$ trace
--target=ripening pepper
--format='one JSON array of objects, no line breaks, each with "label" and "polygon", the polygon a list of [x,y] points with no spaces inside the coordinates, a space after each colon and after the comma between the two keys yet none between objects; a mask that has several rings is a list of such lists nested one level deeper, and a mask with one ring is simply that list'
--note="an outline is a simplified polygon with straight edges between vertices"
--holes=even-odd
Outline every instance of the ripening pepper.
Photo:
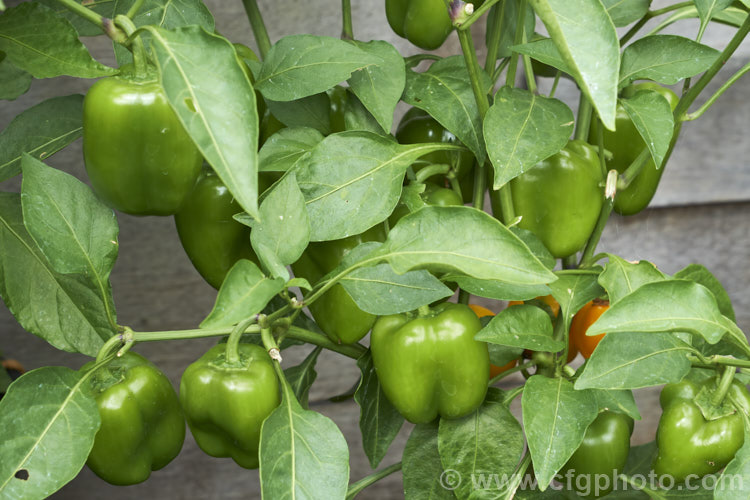
[{"label": "ripening pepper", "polygon": [[[361,310],[341,285],[337,283],[308,307],[317,324],[333,342],[350,343],[357,342],[368,333],[377,317]],[[292,266],[295,276],[304,278],[313,284],[337,267],[347,253],[363,242],[385,241],[385,233],[382,225],[378,224],[363,233],[338,240],[310,243],[304,253]]]},{"label": "ripening pepper", "polygon": [[[702,388],[713,390],[717,387],[714,377],[699,383],[686,379],[678,383],[666,384],[660,396],[660,402],[663,412],[660,419],[657,431],[658,454],[654,464],[654,471],[659,475],[671,475],[676,482],[681,482],[691,474],[699,477],[720,471],[731,461],[744,442],[743,416],[738,412],[713,420],[707,421],[695,400]],[[744,408],[750,408],[750,394],[745,386],[735,379],[730,386],[728,394]]]},{"label": "ripening pepper", "polygon": [[605,334],[590,336],[586,335],[588,328],[595,323],[604,312],[609,309],[609,301],[605,300],[596,299],[585,304],[574,316],[570,328],[570,339],[577,347],[585,359],[589,359],[597,346]]},{"label": "ripening pepper", "polygon": [[[174,459],[181,451],[185,436],[185,419],[177,396],[169,380],[158,368],[142,356],[132,352],[127,352],[96,372],[92,377],[91,390],[96,400],[101,420],[87,464],[100,478],[114,485],[131,485],[145,481],[153,471],[161,469]],[[84,371],[92,367],[93,361],[82,367]]]},{"label": "ripening pepper", "polygon": [[[604,148],[612,153],[612,158],[607,161],[607,169],[615,169],[621,173],[625,171],[647,145],[628,114],[622,105],[618,104],[616,111],[615,131],[603,129]],[[646,208],[656,192],[661,177],[664,171],[664,166],[658,169],[651,158],[638,175],[626,189],[617,191],[613,207],[614,211],[622,215],[634,215]],[[679,98],[673,91],[653,82],[644,82],[626,87],[623,91],[623,96],[628,97],[639,91],[646,90],[656,91],[668,101],[672,110],[676,108]],[[593,121],[588,141],[595,145],[598,140],[598,121]]]},{"label": "ripening pepper", "polygon": [[85,166],[94,191],[109,206],[122,212],[134,215],[171,215],[177,212],[192,189],[201,171],[202,156],[170,106],[156,77],[140,79],[128,75],[126,68],[121,75],[98,80],[89,90],[84,100],[83,111],[83,150]]},{"label": "ripening pepper", "polygon": [[[586,142],[572,139],[561,151],[537,164],[519,176],[510,181],[512,190],[515,215],[521,217],[518,227],[531,231],[542,241],[553,256],[560,259],[569,256],[580,250],[588,240],[597,222],[604,200],[603,177],[597,152]],[[499,219],[501,215],[500,207],[493,205],[493,212]]]},{"label": "ripening pepper", "polygon": [[386,0],[385,5],[387,19],[394,32],[419,47],[426,50],[433,50],[439,48],[444,42],[453,28],[448,10],[443,0]]},{"label": "ripening pepper", "polygon": [[213,347],[185,370],[180,382],[180,401],[184,409],[188,425],[199,447],[207,454],[216,457],[230,457],[240,466],[250,469],[258,468],[259,463],[258,453],[262,423],[280,403],[279,381],[275,373],[272,360],[263,348],[255,344],[241,343],[237,345],[238,360],[228,359],[228,344],[224,343]]},{"label": "ripening pepper", "polygon": [[474,335],[481,329],[481,324],[476,314],[466,305],[445,303],[432,308],[426,313],[417,314],[407,313],[380,317],[373,327],[370,346],[377,375],[385,395],[398,411],[409,421],[415,423],[429,423],[439,416],[445,418],[458,418],[475,410],[484,400],[489,380],[489,356],[487,344],[474,339]]},{"label": "ripening pepper", "polygon": [[[605,496],[613,490],[617,475],[623,472],[630,449],[630,440],[634,426],[633,419],[626,415],[609,411],[602,411],[586,430],[583,441],[560,471],[562,477],[569,471],[573,471],[574,477],[584,475],[588,480],[582,484],[584,488],[577,493],[584,498],[599,498]],[[603,485],[607,484],[596,479],[597,475],[609,476],[608,487],[597,492],[594,488],[598,484]],[[572,481],[574,488],[578,482]]]}]

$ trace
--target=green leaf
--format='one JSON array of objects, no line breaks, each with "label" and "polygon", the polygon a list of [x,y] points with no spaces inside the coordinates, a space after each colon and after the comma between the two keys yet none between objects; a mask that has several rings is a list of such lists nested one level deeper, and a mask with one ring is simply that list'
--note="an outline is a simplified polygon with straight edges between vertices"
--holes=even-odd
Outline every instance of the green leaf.
[{"label": "green leaf", "polygon": [[263,422],[260,440],[260,480],[262,497],[271,499],[324,498],[340,499],[345,497],[347,491],[349,475],[349,451],[345,438],[332,420],[316,412],[303,409],[297,401],[288,384],[283,384],[281,405]]},{"label": "green leaf", "polygon": [[438,436],[439,426],[437,421],[429,424],[419,424],[414,427],[405,446],[402,458],[403,483],[405,498],[411,500],[448,500],[456,498],[452,490],[447,488],[454,487],[455,474],[447,474],[443,471],[438,446]]},{"label": "green leaf", "polygon": [[[427,112],[444,127],[456,136],[476,157],[480,164],[486,160],[486,154],[482,129],[482,123],[463,56],[453,56],[434,62],[427,71],[420,73],[408,70],[403,100],[409,104]],[[488,76],[483,72],[479,75],[482,88],[489,90],[492,86]]]},{"label": "green leaf", "polygon": [[581,444],[586,430],[599,413],[595,396],[589,391],[575,390],[572,383],[562,378],[551,379],[540,375],[533,375],[526,383],[522,398],[523,423],[539,487],[542,491],[548,487],[553,478]]},{"label": "green leaf", "polygon": [[63,367],[43,367],[25,374],[12,384],[9,390],[0,403],[0,428],[4,429],[0,437],[0,498],[21,498],[29,500],[46,498],[74,478],[84,465],[91,449],[100,423],[96,401],[83,389],[90,373],[85,375]]},{"label": "green leaf", "polygon": [[556,99],[536,95],[526,90],[504,87],[496,94],[494,103],[487,112],[484,123],[484,134],[487,144],[487,152],[494,168],[494,189],[498,189],[536,164],[560,151],[567,143],[573,131],[574,118],[572,112],[565,103]]},{"label": "green leaf", "polygon": [[371,112],[363,105],[359,98],[351,92],[346,92],[346,96],[344,122],[346,130],[362,130],[371,132],[380,135],[389,135],[383,129]]},{"label": "green leaf", "polygon": [[384,41],[375,40],[366,43],[355,41],[350,42],[379,62],[354,72],[349,79],[350,88],[363,104],[372,114],[385,132],[389,133],[392,127],[394,112],[404,90],[406,73],[403,57],[392,45]]},{"label": "green leaf", "polygon": [[114,212],[100,201],[89,187],[68,174],[50,167],[26,154],[22,158],[23,179],[21,196],[25,226],[54,269],[59,273],[89,275],[108,295],[110,287],[108,280],[118,252],[118,226]]},{"label": "green leaf", "polygon": [[[504,400],[504,392],[495,388],[489,388],[487,396],[483,404],[472,413],[460,419],[440,419],[438,437],[438,446],[442,465],[446,471],[450,470],[458,473],[462,479],[455,491],[460,498],[468,498],[476,488],[472,479],[483,474],[511,477],[522,457],[525,447],[523,432],[519,423],[510,411]],[[498,484],[482,490],[484,494],[497,492]]]},{"label": "green leaf", "polygon": [[272,135],[263,145],[258,153],[259,171],[285,172],[292,169],[302,157],[309,153],[316,145],[324,139],[323,134],[313,128],[285,128]]},{"label": "green leaf", "polygon": [[591,389],[596,399],[599,411],[606,410],[624,414],[629,416],[635,420],[640,420],[641,416],[634,398],[632,391],[628,390],[607,390]]},{"label": "green leaf", "polygon": [[486,280],[468,277],[457,273],[448,273],[441,278],[445,282],[452,282],[457,283],[460,288],[465,290],[473,295],[499,300],[528,300],[536,297],[550,294],[550,289],[545,285],[518,285],[505,283],[494,280]]},{"label": "green leaf", "polygon": [[6,57],[4,53],[0,52],[0,100],[14,100],[21,95],[27,92],[30,87],[32,76],[25,71],[14,66],[10,60]]},{"label": "green leaf", "polygon": [[95,356],[103,344],[114,332],[109,322],[107,310],[97,287],[84,275],[63,275],[54,271],[27,231],[23,223],[20,194],[12,193],[0,193],[0,292],[0,296],[23,328],[27,331],[44,339],[58,349]]},{"label": "green leaf", "polygon": [[417,158],[442,147],[438,144],[430,144],[401,146],[391,138],[364,131],[353,131],[329,135],[315,147],[309,157],[297,164],[295,170],[300,188],[305,197],[311,224],[311,241],[321,241],[334,240],[361,233],[387,218],[398,203],[406,170]]},{"label": "green leaf", "polygon": [[[57,16],[67,19],[77,31],[79,36],[95,36],[103,34],[102,30],[92,22],[69,10],[57,0],[34,0],[44,5],[54,11]],[[114,18],[114,10],[116,2],[109,0],[73,0],[77,3],[102,16],[110,19]]]},{"label": "green leaf", "polygon": [[0,133],[0,181],[6,180],[21,172],[21,157],[24,152],[38,159],[45,159],[62,149],[77,139],[82,136],[82,112],[83,96],[78,94],[51,98],[26,110],[15,117],[11,123]]},{"label": "green leaf", "polygon": [[304,199],[294,176],[292,172],[285,176],[273,187],[260,206],[260,220],[253,224],[250,239],[253,248],[265,267],[272,271],[274,277],[282,277],[286,282],[289,278],[289,274],[285,267],[298,259],[309,243],[310,225]]},{"label": "green leaf", "polygon": [[370,350],[357,360],[357,365],[362,373],[362,377],[354,395],[354,399],[360,407],[360,413],[359,426],[361,431],[364,451],[368,458],[371,467],[375,469],[384,457],[403,424],[404,419],[388,400],[382,390],[374,367]]},{"label": "green leaf", "polygon": [[539,351],[550,352],[557,352],[565,348],[565,343],[552,338],[553,330],[552,323],[548,314],[538,307],[523,304],[505,309],[494,316],[488,325],[475,335],[475,339],[490,343]]},{"label": "green leaf", "polygon": [[[289,128],[300,128],[302,127],[314,129],[323,135],[328,135],[332,133],[331,122],[331,104],[330,97],[324,92],[322,92],[291,101],[277,101],[267,100],[267,105],[273,116]],[[275,137],[276,133],[271,138]]]},{"label": "green leaf", "polygon": [[315,365],[322,348],[318,346],[310,352],[310,354],[298,365],[285,369],[284,374],[294,393],[303,408],[308,409],[308,401],[309,391],[317,376],[315,369]]},{"label": "green leaf", "polygon": [[716,300],[721,314],[734,321],[736,321],[735,313],[732,306],[730,298],[726,290],[718,279],[705,267],[699,264],[691,264],[686,267],[675,274],[673,278],[678,279],[689,280],[701,284],[712,292]]},{"label": "green leaf", "polygon": [[664,84],[673,85],[685,78],[691,77],[703,72],[710,67],[719,55],[719,51],[686,38],[674,35],[651,35],[638,40],[624,49],[622,56],[622,62],[620,72],[620,87],[626,86],[638,79],[650,79]]},{"label": "green leaf", "polygon": [[598,388],[603,389],[634,389],[659,385],[679,381],[687,374],[691,366],[687,356],[693,349],[670,333],[658,333],[618,332],[609,333],[602,338],[575,384],[576,389]]},{"label": "green leaf", "polygon": [[254,263],[245,259],[241,259],[230,269],[218,293],[214,308],[201,324],[201,328],[213,328],[233,325],[249,317],[262,311],[271,299],[284,288],[284,280],[279,278],[273,279],[266,277]]},{"label": "green leaf", "polygon": [[345,41],[329,37],[309,35],[293,35],[284,37],[272,46],[266,57],[256,78],[256,88],[261,91],[264,97],[276,101],[290,101],[322,92],[347,79],[356,71],[371,65],[382,64],[382,58],[371,54]]},{"label": "green leaf", "polygon": [[731,5],[733,0],[694,0],[697,10],[701,20],[701,34],[705,29],[705,28],[714,16]]},{"label": "green leaf", "polygon": [[582,91],[593,104],[606,128],[614,131],[617,94],[617,81],[620,63],[619,42],[615,28],[605,8],[599,0],[529,0],[532,6],[545,25],[559,52],[571,70],[570,74],[574,77]]},{"label": "green leaf", "polygon": [[152,49],[159,65],[161,83],[167,98],[185,128],[205,158],[240,205],[250,216],[258,218],[257,197],[258,184],[257,173],[257,151],[258,121],[255,97],[252,87],[231,43],[219,36],[210,34],[201,28],[193,26],[169,31],[158,28],[150,28]]},{"label": "green leaf", "polygon": [[633,263],[627,261],[613,254],[607,254],[609,261],[605,266],[603,271],[599,276],[598,281],[601,286],[607,291],[610,303],[612,305],[644,284],[668,279],[668,277],[658,269],[653,263],[646,261],[640,261]]},{"label": "green leaf", "polygon": [[650,152],[657,169],[661,167],[668,151],[674,128],[674,121],[671,107],[668,101],[662,95],[655,91],[639,91],[632,97],[625,99],[620,99],[620,102],[646,144]]},{"label": "green leaf", "polygon": [[16,67],[26,71],[36,78],[49,78],[65,75],[82,78],[95,78],[114,74],[117,70],[103,65],[92,58],[88,51],[78,38],[78,34],[69,21],[56,15],[53,11],[38,3],[32,2],[24,2],[17,6],[7,9],[0,18],[0,50],[6,53],[8,58]]},{"label": "green leaf", "polygon": [[[508,283],[530,285],[550,283],[556,276],[544,267],[523,242],[501,223],[488,214],[470,207],[448,207],[428,206],[402,218],[390,232],[385,242],[378,252],[379,256],[388,261],[397,273],[404,273],[412,269],[428,267],[435,271],[456,271],[475,278],[500,280]],[[475,235],[483,235],[480,240]]]},{"label": "green leaf", "polygon": [[608,332],[685,332],[700,335],[712,344],[717,343],[728,330],[731,334],[732,327],[728,325],[719,310],[713,294],[706,288],[696,283],[682,280],[668,280],[645,284],[610,307],[588,330],[588,335],[596,335]]},{"label": "green leaf", "polygon": [[626,26],[638,20],[647,14],[652,0],[601,0],[606,9],[615,26],[620,27]]},{"label": "green leaf", "polygon": [[[541,240],[532,232],[528,230],[522,229],[516,226],[508,228],[527,245],[532,252],[548,269],[553,270],[557,264],[557,260],[549,251]],[[549,292],[541,294],[536,295],[547,295]]]},{"label": "green leaf", "polygon": [[561,308],[560,319],[565,321],[565,331],[569,330],[573,315],[577,312],[588,302],[603,295],[604,291],[598,284],[596,275],[587,274],[585,275],[563,275],[559,276],[558,280],[550,284],[549,287],[554,298],[559,303]]},{"label": "green leaf", "polygon": [[[740,28],[739,27],[743,24],[747,17],[747,12],[743,9],[734,7],[730,7],[722,11],[717,13],[713,16],[712,21]],[[695,18],[699,17],[696,6],[692,5],[674,11],[672,15],[665,19],[660,23],[651,31],[650,35],[660,32],[675,22],[685,19]]]},{"label": "green leaf", "polygon": [[[514,44],[519,1],[503,1],[493,6],[487,17],[485,44],[487,47],[491,42],[490,35],[493,31],[496,17],[496,10],[500,8],[504,10],[500,29],[500,41],[498,49],[498,58],[510,57],[513,49],[512,45]],[[535,16],[532,7],[527,4],[527,11],[524,18],[525,29],[527,34],[533,34],[535,26]]]},{"label": "green leaf", "polygon": [[747,499],[750,495],[750,440],[745,439],[745,443],[737,452],[733,460],[728,464],[716,486],[714,497],[715,500],[742,500]]},{"label": "green leaf", "polygon": [[511,47],[519,53],[530,57],[561,71],[562,73],[571,74],[573,70],[568,66],[567,62],[563,58],[553,40],[549,38],[544,38],[527,43]]}]

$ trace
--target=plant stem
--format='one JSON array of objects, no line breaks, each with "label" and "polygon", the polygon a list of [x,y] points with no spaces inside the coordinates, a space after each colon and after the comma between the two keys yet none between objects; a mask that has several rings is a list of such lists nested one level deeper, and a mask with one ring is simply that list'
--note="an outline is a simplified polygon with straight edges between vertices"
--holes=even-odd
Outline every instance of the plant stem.
[{"label": "plant stem", "polygon": [[471,298],[471,294],[465,290],[463,289],[459,289],[458,294],[457,302],[460,304],[468,305]]},{"label": "plant stem", "polygon": [[502,31],[502,25],[504,21],[505,9],[499,7],[494,13],[494,23],[490,32],[487,47],[488,52],[487,53],[485,63],[485,71],[490,75],[493,71],[497,61]]},{"label": "plant stem", "polygon": [[750,70],[750,63],[748,63],[737,72],[728,80],[697,110],[691,113],[684,114],[680,121],[690,121],[698,118],[708,110],[721,95],[746,73]]},{"label": "plant stem", "polygon": [[489,108],[489,101],[487,95],[486,90],[482,88],[481,81],[481,70],[479,66],[470,32],[467,30],[460,30],[458,33],[459,39],[466,64],[471,82],[472,88],[479,111],[481,120]]},{"label": "plant stem", "polygon": [[[527,55],[522,56],[524,71],[525,75],[528,89],[532,94],[537,94],[537,87],[536,80],[531,62],[531,58]],[[524,45],[527,41],[527,36],[525,32],[525,26],[522,26],[523,33],[522,36],[522,42]]]},{"label": "plant stem", "polygon": [[[518,45],[522,43],[524,30],[527,0],[520,0],[518,13],[516,23],[516,30],[514,40],[514,45]],[[511,55],[511,59],[506,78],[506,85],[513,87],[515,86],[516,74],[517,71],[519,54],[514,50]]]},{"label": "plant stem", "polygon": [[717,407],[720,406],[726,396],[729,389],[734,378],[736,370],[734,367],[726,366],[722,374],[720,382],[716,390],[713,395],[712,400],[712,404]]},{"label": "plant stem", "polygon": [[129,17],[122,15],[115,16],[115,23],[121,27],[128,36],[133,56],[133,62],[136,76],[139,78],[145,78],[148,72],[147,54],[142,40],[140,36],[134,34],[137,28]]},{"label": "plant stem", "polygon": [[346,500],[351,500],[360,492],[371,485],[393,473],[394,473],[402,469],[402,462],[398,462],[357,481],[349,486],[346,497]]},{"label": "plant stem", "polygon": [[[589,269],[583,269],[578,268],[574,269],[564,269],[553,271],[557,275],[599,275],[600,271]],[[598,254],[594,258],[598,257],[599,259],[603,258],[606,254]]]},{"label": "plant stem", "polygon": [[415,179],[417,183],[424,183],[426,179],[432,176],[442,174],[447,174],[451,168],[450,165],[444,164],[431,164],[418,170],[415,175]]},{"label": "plant stem", "polygon": [[685,1],[660,9],[649,11],[620,39],[620,45],[623,46],[650,20],[663,14],[686,7],[694,5],[694,1]]},{"label": "plant stem", "polygon": [[467,30],[471,25],[477,21],[482,17],[484,13],[491,9],[493,5],[497,3],[501,0],[488,0],[482,4],[482,6],[475,10],[471,16],[456,29],[461,30]]},{"label": "plant stem", "polygon": [[[714,355],[709,357],[702,360],[698,359],[697,363],[704,365],[715,367],[716,366],[727,366],[745,368],[750,368],[750,361],[746,360],[739,359],[727,356],[718,355]],[[691,362],[696,363],[695,359],[691,359]]]},{"label": "plant stem", "polygon": [[351,0],[342,0],[342,31],[341,38],[343,39],[354,40],[353,29],[351,11]]},{"label": "plant stem", "polygon": [[264,60],[271,47],[270,39],[264,22],[257,4],[257,0],[242,0],[243,4],[251,26],[262,60]]},{"label": "plant stem", "polygon": [[616,193],[617,179],[617,171],[613,169],[609,171],[606,182],[605,193],[605,200],[594,230],[589,238],[579,263],[579,267],[589,267],[592,263],[592,258],[608,220],[612,211]]},{"label": "plant stem", "polygon": [[569,256],[562,259],[562,266],[564,270],[576,269],[577,265],[576,254],[574,254]]},{"label": "plant stem", "polygon": [[497,375],[490,380],[488,385],[491,386],[507,376],[511,375],[520,371],[526,370],[537,364],[533,361],[527,361],[529,362],[522,363]]},{"label": "plant stem", "polygon": [[558,70],[555,76],[552,87],[548,96],[549,98],[553,98],[556,92],[556,90],[560,80],[562,72]]},{"label": "plant stem", "polygon": [[325,336],[318,333],[314,332],[292,325],[287,332],[287,337],[304,341],[327,349],[338,353],[356,360],[367,352],[367,348],[358,343],[350,344],[337,344],[333,342]]},{"label": "plant stem", "polygon": [[238,350],[238,345],[242,336],[249,326],[257,322],[258,315],[254,315],[251,317],[246,319],[238,324],[232,331],[227,339],[225,355],[226,361],[230,364],[236,364],[240,361]]},{"label": "plant stem", "polygon": [[58,3],[72,12],[94,24],[103,30],[111,39],[120,44],[124,44],[127,37],[125,33],[114,25],[111,19],[104,17],[74,0],[57,0]]},{"label": "plant stem", "polygon": [[111,354],[112,354],[122,346],[123,342],[123,336],[120,334],[116,334],[108,339],[103,345],[98,352],[96,358],[96,363],[100,363]]},{"label": "plant stem", "polygon": [[135,1],[125,15],[130,19],[132,20],[138,12],[142,6],[145,0],[135,0]]},{"label": "plant stem", "polygon": [[638,175],[645,166],[650,157],[650,153],[647,147],[644,147],[640,154],[636,158],[626,169],[620,176],[617,185],[617,190],[620,191],[626,189]]},{"label": "plant stem", "polygon": [[589,100],[582,91],[579,100],[579,105],[574,138],[580,140],[586,140],[588,136],[592,115],[593,108],[590,100]]}]

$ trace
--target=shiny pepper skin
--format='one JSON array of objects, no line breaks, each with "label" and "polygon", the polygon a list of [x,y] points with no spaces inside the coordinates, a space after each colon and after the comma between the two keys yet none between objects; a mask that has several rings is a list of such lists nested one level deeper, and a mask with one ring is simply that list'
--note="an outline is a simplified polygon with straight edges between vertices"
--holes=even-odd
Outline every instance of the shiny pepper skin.
[{"label": "shiny pepper skin", "polygon": [[233,364],[226,361],[226,344],[217,344],[187,368],[182,377],[180,387],[180,398],[189,427],[199,447],[211,457],[231,457],[238,465],[251,470],[259,466],[258,450],[262,423],[281,402],[279,382],[274,370],[273,363],[265,349],[255,344],[239,343],[239,361]]},{"label": "shiny pepper skin", "polygon": [[171,215],[177,212],[192,189],[201,171],[202,157],[169,104],[157,79],[136,80],[121,76],[100,79],[89,90],[84,100],[83,111],[83,150],[85,166],[94,191],[110,207],[130,215]]},{"label": "shiny pepper skin", "polygon": [[[358,341],[368,333],[377,317],[361,310],[341,285],[336,284],[308,307],[318,325],[333,342],[353,343]],[[337,267],[347,253],[363,242],[378,241],[385,241],[385,233],[382,225],[378,224],[361,234],[337,240],[311,243],[300,258],[292,266],[295,276],[305,278],[312,284],[320,280],[323,276]]]},{"label": "shiny pepper skin", "polygon": [[591,336],[586,335],[588,328],[599,319],[600,316],[609,309],[609,301],[596,299],[585,304],[574,316],[570,328],[570,338],[585,359],[589,359],[600,341],[607,334],[602,334]]},{"label": "shiny pepper skin", "polygon": [[[425,184],[425,191],[420,195],[426,206],[458,206],[463,205],[463,200],[457,193],[450,189],[439,187],[433,184]],[[399,203],[394,210],[392,214],[388,219],[390,227],[394,227],[398,222],[402,218],[410,213],[408,208],[404,203]]]},{"label": "shiny pepper skin", "polygon": [[[133,352],[128,352],[97,371],[93,377],[91,387],[98,406],[101,423],[86,465],[101,478],[114,485],[130,485],[142,482],[149,478],[151,472],[163,468],[180,453],[185,437],[185,420],[176,394],[169,380],[157,367],[143,357]],[[81,369],[85,370],[93,366],[92,361]]]},{"label": "shiny pepper skin", "polygon": [[[585,484],[589,487],[587,491],[583,490],[578,492],[582,497],[591,499],[600,498],[611,492],[616,478],[615,474],[619,474],[623,472],[630,449],[630,440],[634,426],[633,419],[626,415],[609,411],[602,411],[586,430],[583,441],[579,447],[561,470],[560,474],[564,476],[571,469],[576,477],[584,474],[588,479]],[[609,488],[597,492],[594,488],[596,475],[604,475],[609,476]],[[574,487],[577,481],[573,481]]]},{"label": "shiny pepper skin", "polygon": [[[584,141],[572,140],[561,151],[537,164],[510,182],[512,190],[515,215],[521,217],[518,226],[534,233],[545,245],[554,257],[563,258],[579,252],[588,240],[597,222],[604,200],[603,184],[604,180],[596,151]],[[498,217],[500,213],[499,207],[493,206],[493,211]]]},{"label": "shiny pepper skin", "polygon": [[[607,161],[607,169],[615,169],[620,173],[624,172],[646,146],[645,142],[622,105],[618,104],[616,112],[615,131],[605,129],[603,133],[604,143],[604,148],[612,153],[612,158]],[[639,213],[648,206],[656,191],[662,175],[664,171],[664,167],[657,169],[654,160],[650,158],[639,174],[626,189],[617,191],[613,207],[614,211],[622,215],[633,215]],[[679,98],[674,92],[653,82],[644,82],[629,86],[623,90],[623,96],[627,97],[643,90],[654,90],[667,99],[672,110],[676,108]],[[598,122],[595,121],[592,125],[589,137],[591,143],[596,144],[598,140]]]},{"label": "shiny pepper skin", "polygon": [[[659,423],[657,433],[658,454],[653,468],[657,475],[671,475],[677,483],[683,481],[690,475],[702,476],[720,471],[730,462],[744,442],[743,416],[738,412],[713,420],[707,421],[694,401],[703,387],[714,390],[716,386],[715,379],[710,378],[701,383],[694,382],[686,379],[676,384],[666,384],[660,396],[660,403],[663,410]],[[728,395],[744,408],[750,408],[750,394],[745,386],[735,379],[729,389]]]},{"label": "shiny pepper skin", "polygon": [[[503,373],[515,367],[518,361],[519,360],[513,360],[501,366],[490,364],[490,378],[493,378],[501,373]],[[480,319],[484,317],[493,316],[496,314],[485,307],[474,304],[469,304],[469,306]]]},{"label": "shiny pepper skin", "polygon": [[419,47],[426,50],[433,50],[439,48],[444,42],[453,28],[452,23],[446,5],[443,0],[386,0],[385,5],[387,19],[394,32]]},{"label": "shiny pepper skin", "polygon": [[489,379],[489,355],[486,343],[474,340],[474,336],[482,327],[476,314],[466,305],[445,303],[431,309],[428,315],[400,314],[380,317],[373,327],[371,338],[371,350],[377,375],[386,397],[407,420],[413,423],[429,423],[439,416],[446,418],[459,418],[475,410],[484,400]]}]

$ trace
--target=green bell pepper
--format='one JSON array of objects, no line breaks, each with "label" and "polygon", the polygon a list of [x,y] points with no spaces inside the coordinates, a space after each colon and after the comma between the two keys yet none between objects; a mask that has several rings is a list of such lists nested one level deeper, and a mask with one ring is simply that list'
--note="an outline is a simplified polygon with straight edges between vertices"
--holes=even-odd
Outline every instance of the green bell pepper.
[{"label": "green bell pepper", "polygon": [[238,360],[234,361],[228,359],[228,344],[217,344],[186,369],[180,382],[180,398],[189,427],[199,447],[211,457],[230,457],[240,466],[250,469],[258,468],[259,462],[258,453],[262,423],[280,403],[281,399],[278,379],[274,371],[273,362],[266,351],[257,344],[239,343],[237,347]]},{"label": "green bell pepper", "polygon": [[[519,176],[510,181],[515,215],[521,217],[518,227],[534,232],[555,258],[563,258],[576,253],[585,245],[597,222],[604,200],[603,177],[597,152],[586,142],[572,139],[562,150],[531,168]],[[500,220],[501,208],[493,204],[493,212]]]},{"label": "green bell pepper", "polygon": [[[463,200],[456,192],[450,189],[439,187],[433,184],[426,184],[424,192],[420,196],[425,205],[430,206],[458,206],[463,205]],[[388,220],[391,227],[395,226],[399,220],[410,213],[409,209],[405,204],[400,202],[394,210]]]},{"label": "green bell pepper", "polygon": [[373,327],[370,346],[377,375],[385,395],[398,411],[409,421],[415,423],[427,423],[433,421],[438,415],[444,418],[458,418],[475,410],[484,400],[489,380],[489,356],[487,344],[473,339],[475,334],[482,328],[480,321],[474,312],[466,305],[445,303],[429,309],[429,313],[422,315],[407,313],[380,317]]},{"label": "green bell pepper", "polygon": [[[101,420],[87,463],[91,470],[104,480],[114,485],[130,485],[142,482],[149,478],[151,472],[163,468],[180,453],[185,437],[185,420],[176,394],[169,380],[158,368],[142,356],[132,352],[127,352],[96,372],[92,377],[91,390],[96,400]],[[93,361],[83,366],[84,371],[92,367]]]},{"label": "green bell pepper", "polygon": [[[698,477],[717,472],[725,467],[732,459],[744,442],[743,416],[738,412],[713,420],[707,421],[695,400],[703,387],[713,391],[716,387],[715,379],[710,378],[700,383],[685,379],[679,383],[667,384],[660,395],[660,403],[663,410],[659,423],[657,433],[658,454],[654,464],[654,471],[659,475],[671,475],[676,482],[684,481],[690,474]],[[729,387],[728,397],[737,402],[744,408],[750,408],[750,394],[745,386],[735,379]]]},{"label": "green bell pepper", "polygon": [[[602,411],[586,430],[583,441],[559,473],[564,476],[571,470],[574,477],[585,476],[588,480],[579,485],[577,481],[571,481],[574,488],[578,487],[578,494],[585,498],[600,498],[611,492],[617,479],[617,474],[622,473],[630,450],[630,440],[634,426],[633,419],[626,415],[609,411]],[[597,476],[609,476],[608,484],[598,482]],[[600,484],[603,488],[597,491]]]},{"label": "green bell pepper", "polygon": [[[376,316],[361,310],[341,285],[337,283],[308,307],[318,325],[332,341],[348,344],[356,342],[366,335],[376,320]],[[291,267],[296,277],[306,278],[312,285],[337,267],[347,253],[363,242],[385,241],[385,232],[381,223],[360,234],[332,241],[310,243],[304,253]]]},{"label": "green bell pepper", "polygon": [[391,27],[396,34],[407,39],[416,46],[426,50],[433,50],[438,48],[443,44],[453,27],[446,5],[443,0],[386,0],[385,5],[387,19]]},{"label": "green bell pepper", "polygon": [[84,99],[83,112],[83,150],[85,166],[94,191],[109,206],[122,212],[134,215],[171,215],[177,212],[185,198],[192,189],[201,171],[202,156],[170,106],[158,81],[153,77],[141,80],[127,76],[127,69],[119,76],[100,79],[92,86]]},{"label": "green bell pepper", "polygon": [[[616,130],[612,131],[603,129],[604,148],[612,153],[612,158],[606,162],[608,169],[615,169],[621,173],[625,171],[647,145],[622,105],[618,104],[616,111]],[[626,189],[617,191],[613,207],[614,211],[622,215],[633,215],[638,213],[648,206],[656,191],[665,167],[658,169],[651,158],[637,176]],[[626,87],[623,91],[623,96],[627,97],[644,90],[656,91],[668,101],[673,111],[676,107],[680,99],[674,92],[653,82],[644,82]],[[598,121],[593,121],[589,137],[590,144],[597,144],[598,138]]]}]

